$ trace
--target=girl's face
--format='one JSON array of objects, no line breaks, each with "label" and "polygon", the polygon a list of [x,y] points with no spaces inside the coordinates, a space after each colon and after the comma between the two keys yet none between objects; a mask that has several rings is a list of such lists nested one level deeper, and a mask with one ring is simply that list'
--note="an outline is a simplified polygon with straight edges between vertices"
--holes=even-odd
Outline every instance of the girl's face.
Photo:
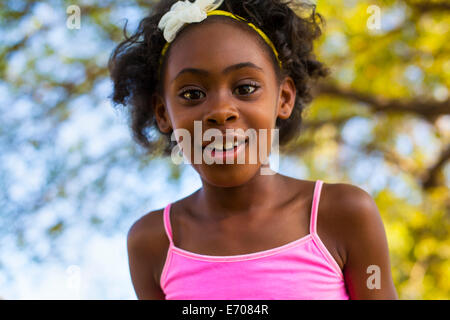
[{"label": "girl's face", "polygon": [[[259,154],[259,133],[261,129],[266,129],[268,138],[266,143],[269,154],[271,143],[271,129],[274,129],[277,117],[287,120],[293,109],[295,97],[295,85],[290,77],[285,78],[282,83],[278,85],[269,53],[262,49],[257,33],[245,32],[237,26],[219,21],[193,25],[176,39],[171,45],[164,75],[164,94],[162,98],[155,95],[154,105],[157,122],[161,131],[169,133],[177,129],[186,129],[190,133],[191,141],[190,162],[203,179],[215,186],[228,187],[242,185],[256,175],[262,163],[259,155],[253,165],[249,163],[249,144],[245,143],[245,164],[238,164],[236,160],[231,164],[206,164],[202,157],[201,164],[194,164],[194,149],[198,140],[194,140],[194,121],[201,121],[202,128],[201,137],[206,130],[214,128],[225,134],[227,129],[255,129],[257,133],[257,149]],[[200,143],[204,145],[212,142],[200,140]]]}]

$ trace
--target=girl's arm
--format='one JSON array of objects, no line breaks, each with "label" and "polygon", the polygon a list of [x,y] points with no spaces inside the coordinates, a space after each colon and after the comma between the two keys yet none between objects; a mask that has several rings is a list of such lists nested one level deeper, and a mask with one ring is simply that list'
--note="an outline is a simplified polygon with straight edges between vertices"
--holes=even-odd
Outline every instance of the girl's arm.
[{"label": "girl's arm", "polygon": [[131,279],[138,299],[143,300],[164,300],[165,297],[156,278],[156,272],[159,259],[157,258],[161,250],[157,247],[161,244],[161,238],[158,223],[162,220],[161,215],[152,212],[136,221],[130,229],[127,238],[127,246]]},{"label": "girl's arm", "polygon": [[369,194],[360,188],[349,184],[340,184],[340,196],[339,215],[341,215],[343,232],[341,233],[345,251],[344,277],[349,295],[351,299],[398,299],[397,293],[392,280],[388,245],[384,227],[381,217],[375,202]]}]

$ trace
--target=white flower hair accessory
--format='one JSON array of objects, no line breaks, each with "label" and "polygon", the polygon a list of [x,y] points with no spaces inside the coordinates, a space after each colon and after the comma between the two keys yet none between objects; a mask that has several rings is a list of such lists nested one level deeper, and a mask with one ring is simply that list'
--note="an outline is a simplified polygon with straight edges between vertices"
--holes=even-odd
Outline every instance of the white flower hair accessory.
[{"label": "white flower hair accessory", "polygon": [[223,0],[197,0],[193,2],[186,1],[179,1],[172,5],[170,10],[162,17],[158,25],[158,29],[163,30],[163,36],[168,43],[172,42],[175,38],[178,31],[187,23],[200,22],[207,18],[207,12],[214,10],[220,6],[223,2]]}]

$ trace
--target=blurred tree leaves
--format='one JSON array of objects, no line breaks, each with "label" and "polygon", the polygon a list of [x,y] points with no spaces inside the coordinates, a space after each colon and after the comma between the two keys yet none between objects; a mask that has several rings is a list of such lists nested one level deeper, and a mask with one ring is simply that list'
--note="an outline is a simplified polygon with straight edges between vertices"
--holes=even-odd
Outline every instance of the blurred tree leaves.
[{"label": "blurred tree leaves", "polygon": [[[325,0],[318,2],[317,10],[326,18],[326,28],[316,46],[318,55],[332,70],[331,76],[314,87],[315,101],[306,111],[302,134],[282,151],[305,166],[311,179],[322,179],[328,182],[348,182],[364,187],[372,194],[381,212],[389,242],[393,275],[401,299],[448,299],[450,290],[449,188],[450,172],[450,109],[449,98],[450,76],[450,22],[448,1],[420,0],[397,1],[393,0]],[[133,192],[139,178],[150,176],[156,160],[147,155],[117,128],[126,126],[117,122],[121,115],[107,113],[112,110],[107,98],[111,91],[106,64],[111,51],[123,35],[124,18],[130,19],[129,31],[150,10],[155,1],[130,1],[125,4],[113,1],[79,1],[82,17],[80,30],[66,28],[66,9],[73,2],[58,0],[43,2],[6,0],[0,3],[0,135],[0,246],[13,237],[18,249],[29,250],[32,261],[43,261],[58,250],[58,240],[73,224],[85,222],[100,232],[111,232],[130,223],[124,217],[141,209],[138,204],[148,200],[150,194]],[[37,250],[35,240],[26,234],[36,220],[44,221],[40,237],[52,243],[48,250]],[[381,30],[368,29],[368,6],[378,6],[381,14]],[[167,162],[166,180],[176,182],[182,175],[182,168]],[[127,195],[120,202],[118,194]],[[105,203],[114,204],[104,208]]]},{"label": "blurred tree leaves", "polygon": [[47,232],[51,237],[55,237],[59,235],[63,232],[64,228],[64,223],[63,221],[59,221],[54,225],[50,227],[47,231]]}]

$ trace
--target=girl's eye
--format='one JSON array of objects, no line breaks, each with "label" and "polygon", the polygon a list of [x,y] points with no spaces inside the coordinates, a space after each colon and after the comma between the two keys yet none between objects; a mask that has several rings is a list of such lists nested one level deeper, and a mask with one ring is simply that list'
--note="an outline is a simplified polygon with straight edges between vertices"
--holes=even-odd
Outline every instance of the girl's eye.
[{"label": "girl's eye", "polygon": [[204,95],[203,92],[199,91],[200,90],[195,90],[191,89],[186,91],[181,94],[182,97],[188,100],[196,100],[201,99],[201,95]]},{"label": "girl's eye", "polygon": [[[185,91],[180,94],[181,97],[187,100],[198,100],[202,99],[205,95],[202,91],[193,89],[191,89]],[[255,92],[259,87],[257,84],[246,84],[240,86],[236,88],[236,91],[238,95],[249,95]]]},{"label": "girl's eye", "polygon": [[[240,86],[235,90],[240,91],[239,95],[248,95],[256,91],[256,90],[260,87],[255,84],[248,84]],[[245,90],[240,90],[240,89],[244,89]]]}]

